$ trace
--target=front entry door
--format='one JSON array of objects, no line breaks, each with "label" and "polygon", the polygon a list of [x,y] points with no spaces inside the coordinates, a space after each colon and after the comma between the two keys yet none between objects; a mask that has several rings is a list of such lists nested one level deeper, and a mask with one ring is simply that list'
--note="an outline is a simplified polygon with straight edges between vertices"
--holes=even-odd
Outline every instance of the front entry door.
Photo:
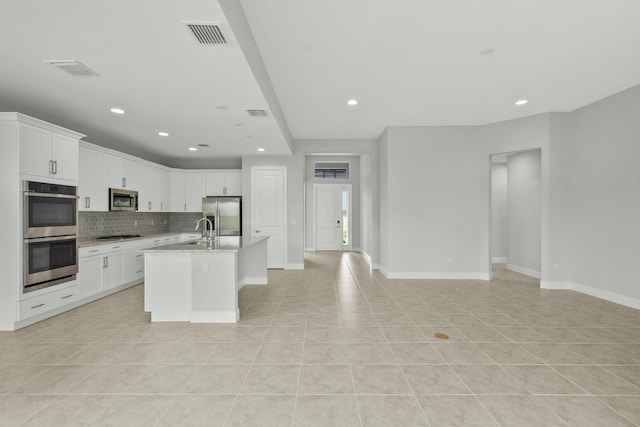
[{"label": "front entry door", "polygon": [[251,235],[256,236],[269,236],[267,243],[268,258],[267,263],[268,268],[284,268],[285,262],[286,234],[285,230],[286,186],[286,168],[270,168],[252,167],[252,189],[251,193],[252,221]]},{"label": "front entry door", "polygon": [[316,245],[316,250],[330,250],[335,251],[345,249],[348,241],[348,217],[347,213],[348,209],[348,199],[349,191],[347,186],[335,184],[315,184],[315,223],[316,231],[315,235]]}]

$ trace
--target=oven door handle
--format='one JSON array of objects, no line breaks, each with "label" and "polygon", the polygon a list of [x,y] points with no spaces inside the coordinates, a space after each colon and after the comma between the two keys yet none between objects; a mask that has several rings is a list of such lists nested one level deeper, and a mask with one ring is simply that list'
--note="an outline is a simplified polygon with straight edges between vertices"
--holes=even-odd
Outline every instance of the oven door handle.
[{"label": "oven door handle", "polygon": [[77,236],[75,235],[67,235],[65,236],[52,237],[34,238],[24,239],[24,243],[32,243],[49,242],[53,241],[70,240],[76,240],[77,243]]},{"label": "oven door handle", "polygon": [[45,197],[54,198],[75,199],[79,199],[79,196],[77,195],[54,194],[52,193],[44,193],[28,192],[28,191],[23,194],[28,197]]}]

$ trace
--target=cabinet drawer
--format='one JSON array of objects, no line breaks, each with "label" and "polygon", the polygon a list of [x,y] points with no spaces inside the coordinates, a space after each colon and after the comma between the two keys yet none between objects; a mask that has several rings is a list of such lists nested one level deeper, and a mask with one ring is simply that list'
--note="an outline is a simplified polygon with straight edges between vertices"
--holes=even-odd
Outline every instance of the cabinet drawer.
[{"label": "cabinet drawer", "polygon": [[70,287],[25,300],[19,302],[19,315],[20,319],[28,318],[74,302],[78,299],[78,286],[75,285]]},{"label": "cabinet drawer", "polygon": [[124,245],[115,243],[108,245],[104,245],[85,247],[79,248],[78,255],[81,258],[100,255],[116,251],[121,251]]}]

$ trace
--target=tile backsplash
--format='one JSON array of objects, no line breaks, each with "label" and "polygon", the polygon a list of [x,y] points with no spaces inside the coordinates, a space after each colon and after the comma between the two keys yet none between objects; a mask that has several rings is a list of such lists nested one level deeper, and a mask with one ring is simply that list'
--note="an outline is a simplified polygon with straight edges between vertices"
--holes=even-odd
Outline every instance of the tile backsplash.
[{"label": "tile backsplash", "polygon": [[100,236],[116,234],[131,234],[150,235],[171,232],[193,231],[197,221],[202,215],[198,213],[160,213],[138,212],[78,212],[79,240],[90,240]]}]

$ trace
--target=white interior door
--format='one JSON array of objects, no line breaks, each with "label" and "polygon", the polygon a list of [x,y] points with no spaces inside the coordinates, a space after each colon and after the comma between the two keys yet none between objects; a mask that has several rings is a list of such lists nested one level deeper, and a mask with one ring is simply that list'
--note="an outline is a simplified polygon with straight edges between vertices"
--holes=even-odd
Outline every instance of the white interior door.
[{"label": "white interior door", "polygon": [[344,186],[335,184],[315,184],[315,223],[316,231],[315,236],[316,246],[316,250],[340,250],[344,249],[345,211],[345,207],[343,202]]},{"label": "white interior door", "polygon": [[286,234],[285,224],[286,202],[286,168],[265,168],[253,167],[252,172],[252,189],[251,193],[252,219],[252,236],[269,236],[267,243],[268,258],[267,263],[267,268],[284,268],[285,264]]}]

